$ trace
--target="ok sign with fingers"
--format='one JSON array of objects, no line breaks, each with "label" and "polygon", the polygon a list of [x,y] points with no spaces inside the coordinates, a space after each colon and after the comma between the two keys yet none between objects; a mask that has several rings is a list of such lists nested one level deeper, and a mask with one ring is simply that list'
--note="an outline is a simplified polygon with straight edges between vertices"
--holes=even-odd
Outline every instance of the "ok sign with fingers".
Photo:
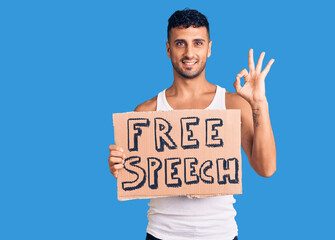
[{"label": "ok sign with fingers", "polygon": [[[236,80],[234,84],[235,89],[238,95],[239,95],[249,102],[250,105],[253,106],[266,100],[265,93],[265,79],[275,59],[270,60],[262,72],[262,65],[265,54],[265,52],[262,52],[258,60],[257,65],[255,70],[253,55],[253,49],[249,49],[249,73],[245,68],[237,75]],[[241,87],[240,78],[243,77],[246,83]]]}]

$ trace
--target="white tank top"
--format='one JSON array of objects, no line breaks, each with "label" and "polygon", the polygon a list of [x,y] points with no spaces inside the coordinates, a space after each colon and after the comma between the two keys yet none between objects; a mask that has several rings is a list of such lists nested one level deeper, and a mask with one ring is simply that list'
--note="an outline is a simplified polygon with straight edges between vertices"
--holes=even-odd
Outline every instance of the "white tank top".
[{"label": "white tank top", "polygon": [[[233,205],[236,201],[232,195],[219,196],[204,198],[191,198],[180,196],[174,197],[152,198],[149,203],[147,232],[157,238],[165,240],[226,240],[231,240],[236,236],[238,231],[235,219],[236,213]],[[226,109],[225,104],[225,88],[217,87],[215,96],[211,103],[206,109]],[[158,94],[157,101],[157,111],[162,111],[173,110],[167,101],[165,94],[166,89]]]}]

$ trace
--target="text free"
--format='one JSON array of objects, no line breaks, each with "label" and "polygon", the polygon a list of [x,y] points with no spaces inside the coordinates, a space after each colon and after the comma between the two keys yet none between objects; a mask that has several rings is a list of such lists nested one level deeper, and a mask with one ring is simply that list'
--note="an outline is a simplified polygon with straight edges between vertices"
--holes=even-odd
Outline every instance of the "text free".
[{"label": "text free", "polygon": [[[154,127],[155,145],[155,150],[158,152],[163,152],[165,145],[169,150],[178,148],[175,142],[169,134],[172,128],[171,124],[167,120],[163,118],[158,117],[153,120]],[[199,117],[185,117],[180,119],[181,133],[181,147],[184,149],[195,149],[199,148],[199,140],[195,138],[191,127],[195,125],[199,125]],[[142,130],[149,127],[151,123],[148,118],[131,118],[127,120],[128,136],[128,149],[130,152],[134,151],[138,151],[138,139],[142,134]],[[205,145],[208,147],[222,147],[224,143],[222,138],[219,138],[218,133],[218,128],[223,126],[223,121],[219,118],[210,118],[205,120],[205,131],[206,141]]]}]

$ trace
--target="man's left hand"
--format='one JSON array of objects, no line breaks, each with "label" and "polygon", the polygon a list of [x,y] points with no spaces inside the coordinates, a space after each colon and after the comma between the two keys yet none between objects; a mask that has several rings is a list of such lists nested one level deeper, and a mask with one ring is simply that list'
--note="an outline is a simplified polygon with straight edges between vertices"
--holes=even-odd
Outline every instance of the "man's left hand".
[{"label": "man's left hand", "polygon": [[[265,52],[262,52],[258,60],[256,68],[255,68],[253,56],[253,49],[249,49],[249,72],[245,68],[237,75],[236,80],[234,84],[235,89],[238,95],[239,95],[249,102],[252,107],[262,103],[266,102],[265,89],[265,79],[275,59],[270,60],[262,72],[262,65],[265,54]],[[240,83],[240,78],[243,77],[246,83],[242,87]]]}]

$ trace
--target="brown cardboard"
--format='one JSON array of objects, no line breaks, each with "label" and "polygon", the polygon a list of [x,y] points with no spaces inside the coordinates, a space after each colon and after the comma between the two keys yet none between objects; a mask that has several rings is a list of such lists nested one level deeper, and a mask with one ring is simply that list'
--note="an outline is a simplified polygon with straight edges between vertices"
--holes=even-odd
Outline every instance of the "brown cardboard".
[{"label": "brown cardboard", "polygon": [[117,181],[118,189],[118,200],[126,200],[140,198],[148,198],[185,195],[203,197],[217,195],[242,194],[241,155],[241,127],[240,110],[175,110],[173,111],[143,112],[134,112],[113,114],[115,144],[122,147],[125,151],[126,156],[124,168],[119,173]]}]

